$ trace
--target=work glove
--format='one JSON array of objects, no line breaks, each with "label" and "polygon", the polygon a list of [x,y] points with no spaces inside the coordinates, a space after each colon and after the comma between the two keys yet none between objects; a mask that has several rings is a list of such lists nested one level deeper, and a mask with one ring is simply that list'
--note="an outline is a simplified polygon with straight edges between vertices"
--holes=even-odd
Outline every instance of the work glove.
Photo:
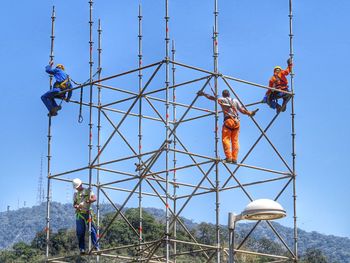
[{"label": "work glove", "polygon": [[49,63],[50,66],[52,67],[54,63],[53,60],[50,60]]},{"label": "work glove", "polygon": [[287,63],[289,66],[290,64],[291,66],[292,62],[291,58],[288,58]]},{"label": "work glove", "polygon": [[251,117],[255,116],[256,112],[259,111],[259,108],[256,109],[252,111],[251,111],[250,115]]},{"label": "work glove", "polygon": [[200,90],[200,91],[197,92],[198,97],[199,96],[203,96],[204,94],[204,92]]}]

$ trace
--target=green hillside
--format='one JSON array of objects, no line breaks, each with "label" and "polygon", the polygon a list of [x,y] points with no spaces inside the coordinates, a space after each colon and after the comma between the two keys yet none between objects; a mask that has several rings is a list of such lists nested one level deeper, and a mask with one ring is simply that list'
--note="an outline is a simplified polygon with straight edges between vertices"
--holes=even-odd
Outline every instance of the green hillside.
[{"label": "green hillside", "polygon": [[[4,257],[13,258],[14,255],[30,255],[27,257],[32,257],[30,262],[35,262],[32,260],[39,260],[42,256],[46,211],[46,207],[43,203],[41,206],[35,206],[31,208],[24,208],[14,211],[4,212],[0,213],[0,219],[2,223],[0,226],[0,247],[3,251],[1,253],[0,262],[14,262],[12,261],[4,261]],[[305,259],[310,258],[309,262],[350,263],[350,239],[341,237],[323,235],[316,232],[307,232],[299,229],[299,238],[298,243],[300,256]],[[52,252],[58,255],[64,253],[64,251],[76,251],[77,245],[74,231],[75,225],[74,213],[71,204],[66,204],[52,203],[51,223],[52,229],[52,241],[56,243]],[[272,232],[260,224],[246,244],[247,248],[264,253],[272,248],[281,255],[286,252]],[[147,218],[150,229],[148,234],[146,227],[144,231],[146,237],[151,240],[159,236],[164,230],[164,211],[160,209],[150,208],[145,208],[145,218]],[[111,233],[107,235],[103,245],[104,248],[114,244],[127,244],[134,235],[125,224],[125,223],[119,219],[111,229]],[[193,223],[191,220],[183,219],[193,234],[202,242],[208,244],[213,244],[215,237],[215,226],[204,222],[199,224]],[[277,223],[273,223],[275,227],[286,240],[292,240],[293,229],[281,225]],[[251,228],[252,223],[240,223],[237,227],[237,235],[238,242]],[[109,205],[102,205],[101,212],[105,221],[112,215],[113,207]],[[126,213],[137,226],[138,218],[138,212],[134,209],[129,209]],[[225,226],[222,226],[222,238],[223,242],[227,243],[227,230]],[[185,238],[185,234],[179,230],[179,234]],[[196,262],[194,261],[189,261],[187,257],[184,262]],[[313,258],[317,258],[317,261],[310,261]],[[200,258],[196,257],[199,261],[202,262]],[[132,250],[127,253],[134,253]],[[293,244],[289,244],[291,248]]]}]

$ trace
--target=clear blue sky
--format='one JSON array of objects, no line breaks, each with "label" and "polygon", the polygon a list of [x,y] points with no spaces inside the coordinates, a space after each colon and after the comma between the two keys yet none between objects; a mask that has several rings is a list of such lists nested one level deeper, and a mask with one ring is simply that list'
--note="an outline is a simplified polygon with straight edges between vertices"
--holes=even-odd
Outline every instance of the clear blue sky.
[{"label": "clear blue sky", "polygon": [[[350,237],[349,217],[350,177],[348,166],[350,125],[347,81],[350,39],[348,33],[350,2],[343,0],[335,1],[298,1],[294,0],[296,123],[298,218],[298,226],[305,230]],[[0,22],[2,26],[0,49],[2,80],[2,100],[0,104],[1,124],[1,172],[0,183],[2,194],[0,201],[0,210],[5,211],[8,204],[12,208],[34,205],[36,201],[41,156],[46,156],[47,142],[47,123],[46,110],[39,98],[48,88],[48,78],[43,69],[49,60],[50,37],[50,19],[52,5],[56,5],[57,13],[55,52],[55,62],[64,63],[71,77],[79,82],[85,81],[89,75],[88,56],[88,1],[38,1],[4,2],[0,11]],[[289,51],[288,24],[288,1],[273,0],[265,1],[219,1],[219,50],[220,54],[219,65],[222,73],[266,85],[275,65],[285,66]],[[95,22],[100,16],[103,26],[103,75],[106,76],[137,67],[137,15],[138,1],[96,1],[94,11]],[[182,62],[212,70],[211,42],[213,1],[196,1],[170,0],[170,34],[177,44],[177,59]],[[54,121],[53,173],[87,165],[88,160],[87,151],[88,136],[87,132],[88,116],[86,111],[84,124],[77,124],[78,106],[64,103],[64,109]],[[144,2],[144,65],[164,58],[164,12],[163,1]],[[270,135],[286,157],[290,160],[290,109],[281,116]],[[185,210],[183,215],[198,221],[213,221],[214,200],[204,198],[194,200],[194,209]],[[193,144],[199,145],[198,149],[212,153],[211,123],[202,123],[201,135],[189,126],[185,131]],[[226,223],[227,211],[243,208],[248,200],[228,193],[222,195],[221,223]],[[259,133],[246,117],[242,117],[241,158]],[[233,83],[247,103],[260,100],[264,94],[264,90]],[[257,149],[256,155],[246,160],[250,164],[273,164],[275,159],[265,160],[261,156],[271,156],[266,143]],[[64,202],[71,198],[71,186],[59,183],[54,188],[54,200]],[[262,105],[256,119],[264,125],[272,116],[273,112]],[[292,207],[287,200],[291,200],[291,191],[281,201],[291,216],[283,224],[290,226]],[[256,192],[255,197],[273,197],[267,188]],[[200,99],[198,106],[213,108],[211,102]],[[144,133],[154,140],[150,123]],[[149,199],[145,198],[146,206],[159,206]],[[118,203],[124,198],[122,194],[115,197]],[[193,87],[188,94],[189,98],[197,88]],[[122,146],[113,149],[123,153]],[[76,91],[72,99],[79,99]],[[190,73],[183,73],[185,77],[190,78]],[[200,208],[210,203],[208,209]],[[220,156],[224,155],[220,144]],[[239,204],[231,206],[235,199]],[[106,131],[102,138],[109,136]],[[129,131],[125,125],[122,130]],[[203,133],[207,129],[208,137]],[[119,84],[129,84],[125,81]]]}]

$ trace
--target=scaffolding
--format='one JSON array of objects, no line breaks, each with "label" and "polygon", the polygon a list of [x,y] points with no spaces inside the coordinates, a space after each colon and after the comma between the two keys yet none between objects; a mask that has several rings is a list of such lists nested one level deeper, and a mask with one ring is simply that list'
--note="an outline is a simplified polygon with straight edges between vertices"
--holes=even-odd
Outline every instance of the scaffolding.
[{"label": "scaffolding", "polygon": [[[286,251],[288,255],[267,254],[245,250],[244,245],[261,221],[257,221],[234,249],[234,254],[262,256],[269,257],[272,262],[298,262],[296,196],[294,85],[294,73],[290,74],[290,91],[280,91],[291,95],[291,137],[292,143],[291,166],[273,143],[267,133],[280,114],[276,113],[265,128],[253,117],[249,117],[260,134],[238,164],[232,165],[220,159],[219,130],[220,125],[219,118],[221,111],[216,100],[214,104],[214,110],[197,106],[199,98],[196,92],[211,89],[214,96],[218,97],[219,87],[228,89],[245,109],[258,103],[244,103],[237,91],[232,88],[232,83],[237,82],[261,89],[277,91],[276,89],[220,73],[218,63],[219,55],[218,34],[218,0],[213,0],[214,8],[214,22],[212,40],[213,70],[208,70],[176,61],[175,41],[170,39],[168,0],[164,0],[165,12],[164,20],[165,50],[164,59],[148,65],[143,65],[143,17],[141,3],[138,10],[138,67],[118,74],[102,77],[102,28],[100,19],[98,23],[97,70],[94,74],[93,47],[93,0],[89,0],[89,63],[90,69],[88,81],[71,89],[81,91],[80,101],[70,101],[80,107],[79,122],[83,121],[81,107],[85,107],[89,109],[88,165],[67,171],[53,174],[51,170],[52,117],[49,117],[48,131],[47,178],[46,253],[46,262],[69,262],[73,254],[65,257],[50,257],[50,243],[52,183],[56,181],[71,183],[70,175],[80,172],[86,173],[83,183],[89,190],[96,189],[97,197],[97,226],[98,238],[102,242],[116,218],[120,218],[130,227],[136,239],[130,244],[107,248],[96,252],[90,238],[87,258],[98,260],[103,257],[119,262],[176,262],[180,255],[198,255],[206,262],[227,262],[229,248],[221,241],[220,208],[221,196],[224,192],[240,190],[249,201],[255,200],[248,188],[255,185],[263,185],[281,180],[282,186],[273,200],[279,200],[288,187],[292,187],[293,216],[294,224],[293,249],[270,221],[265,221]],[[185,208],[196,198],[203,198],[208,195],[214,196],[215,210],[215,244],[201,244],[181,217]],[[143,230],[143,216],[144,198],[154,198],[164,209],[164,231],[156,240],[145,240]],[[209,155],[200,151],[186,140],[186,132],[179,132],[180,128],[190,123],[194,128],[199,119],[214,127],[214,135],[212,139],[213,154]],[[246,163],[246,161],[263,137],[283,164],[285,170],[278,170]],[[115,212],[108,224],[101,229],[100,201],[102,196],[107,199],[114,208]],[[123,213],[133,197],[136,197],[139,216],[138,226],[134,226]],[[243,168],[268,174],[270,178],[262,180],[241,180],[236,173]],[[112,80],[116,81],[124,77],[136,79],[138,88],[122,88],[107,83]],[[51,39],[50,60],[54,60],[55,23],[56,16],[54,6],[51,17]],[[290,59],[293,61],[292,0],[289,0],[289,19]],[[117,151],[107,152],[116,136],[119,144],[123,144],[129,152]],[[178,70],[187,70],[195,77],[181,82],[177,82]],[[111,193],[123,193],[123,200],[118,208]],[[112,131],[108,137],[102,136],[102,124],[109,126]],[[97,121],[96,150],[93,146],[94,121]],[[145,128],[153,128],[154,135],[145,140]],[[105,91],[114,99],[103,104],[102,96]],[[187,99],[182,102],[178,96],[178,92],[182,93],[188,88]],[[136,129],[123,133],[122,126],[126,123]],[[84,103],[82,93],[89,88],[89,101]],[[187,235],[185,239],[177,235],[180,229]],[[125,252],[128,248],[136,251],[133,256]],[[50,77],[49,87],[52,88],[52,77]],[[91,220],[89,220],[89,233],[91,233]],[[182,177],[187,173],[187,178]]]}]

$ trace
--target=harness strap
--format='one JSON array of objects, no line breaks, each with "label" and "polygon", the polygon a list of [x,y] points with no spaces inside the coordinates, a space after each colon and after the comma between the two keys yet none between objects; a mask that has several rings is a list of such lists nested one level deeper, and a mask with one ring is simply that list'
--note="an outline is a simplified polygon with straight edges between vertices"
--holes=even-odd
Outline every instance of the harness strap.
[{"label": "harness strap", "polygon": [[236,122],[239,122],[239,119],[238,118],[234,118],[231,116],[226,116],[224,119],[224,121],[223,126],[228,129],[232,131],[236,129],[237,128],[232,128],[227,125],[226,125],[225,121],[229,119],[231,119]]},{"label": "harness strap", "polygon": [[232,131],[236,129],[229,127],[225,124],[224,123],[224,127]]},{"label": "harness strap", "polygon": [[276,80],[274,82],[274,87],[277,88],[285,87],[288,88],[288,82],[286,82],[279,77],[278,75],[279,74],[275,75],[274,76]]},{"label": "harness strap", "polygon": [[[84,220],[87,225],[89,221],[82,215],[87,213],[76,212],[76,218],[78,219],[80,218]],[[93,211],[94,210],[90,209],[87,215],[91,214],[90,215],[90,217],[92,221],[93,222],[97,221],[96,220],[95,216],[96,218],[96,216]]]}]

